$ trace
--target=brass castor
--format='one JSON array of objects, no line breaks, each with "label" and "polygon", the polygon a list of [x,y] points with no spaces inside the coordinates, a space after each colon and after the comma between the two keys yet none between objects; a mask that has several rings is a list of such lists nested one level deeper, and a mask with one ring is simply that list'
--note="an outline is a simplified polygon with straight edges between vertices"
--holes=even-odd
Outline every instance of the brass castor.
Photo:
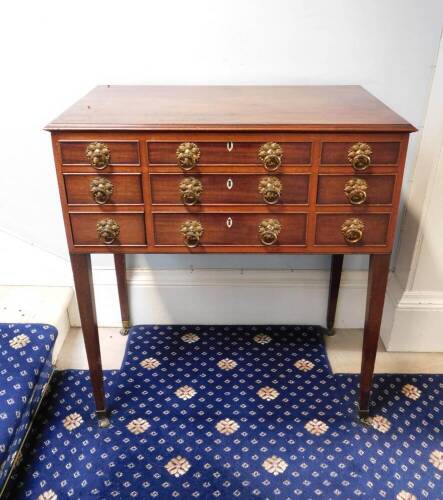
[{"label": "brass castor", "polygon": [[122,324],[122,328],[120,329],[120,333],[123,337],[124,336],[128,335],[130,327],[129,322],[130,321],[123,321]]},{"label": "brass castor", "polygon": [[110,425],[110,419],[108,418],[106,410],[99,410],[95,412],[98,420],[98,424],[99,428],[108,428]]},{"label": "brass castor", "polygon": [[326,328],[326,335],[331,337],[334,336],[335,336],[336,332],[334,328],[330,327],[332,328]]},{"label": "brass castor", "polygon": [[371,418],[369,414],[369,410],[368,409],[364,410],[360,409],[358,411],[358,419],[361,424],[366,426],[370,426],[371,424]]}]

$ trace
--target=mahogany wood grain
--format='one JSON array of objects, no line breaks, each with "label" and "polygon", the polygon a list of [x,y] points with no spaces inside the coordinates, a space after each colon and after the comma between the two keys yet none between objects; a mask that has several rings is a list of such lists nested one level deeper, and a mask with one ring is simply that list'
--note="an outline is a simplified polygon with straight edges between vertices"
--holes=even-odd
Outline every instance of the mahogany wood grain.
[{"label": "mahogany wood grain", "polygon": [[147,135],[142,135],[143,138],[141,142],[144,146],[140,148],[141,158],[142,162],[141,166],[142,170],[142,180],[143,194],[145,202],[145,228],[148,247],[154,248],[154,230],[152,216],[152,212],[153,208],[151,194],[150,175],[148,150],[146,146]]},{"label": "mahogany wood grain", "polygon": [[359,413],[359,417],[366,417],[369,413],[369,401],[379,337],[389,269],[390,254],[384,255],[371,255],[369,264],[368,285],[365,322],[363,340],[362,360],[360,382]]},{"label": "mahogany wood grain", "polygon": [[[186,175],[202,181],[203,189],[198,206],[209,204],[254,204],[267,205],[258,189],[260,180],[269,175],[239,174],[228,175],[216,174],[191,174]],[[152,204],[183,205],[180,194],[179,187],[181,180],[186,177],[182,174],[150,174]],[[279,179],[282,184],[282,192],[279,202],[273,206],[280,205],[307,204],[308,200],[309,175],[303,174],[276,175],[271,174]]]},{"label": "mahogany wood grain", "polygon": [[[105,142],[110,151],[110,166],[123,165],[139,165],[139,147],[138,142],[132,141],[109,141],[105,138],[96,135],[92,141],[60,141],[59,145],[61,152],[61,158],[63,165],[68,165],[72,164],[79,165],[90,165],[86,155],[86,148],[90,142]],[[97,170],[91,167],[91,170],[100,171],[106,170],[106,168],[102,170]]]},{"label": "mahogany wood grain", "polygon": [[308,248],[312,246],[314,242],[315,221],[315,217],[312,208],[315,204],[317,188],[318,173],[319,159],[320,141],[318,139],[313,141],[313,148],[312,169],[311,180],[309,188],[309,202],[307,218],[307,246]]},{"label": "mahogany wood grain", "polygon": [[344,255],[342,254],[333,254],[331,260],[331,268],[330,273],[329,292],[327,314],[327,318],[326,323],[329,335],[333,335],[333,331],[335,319],[338,296],[341,278]]},{"label": "mahogany wood grain", "polygon": [[140,174],[141,172],[140,166],[109,165],[102,170],[97,170],[89,165],[62,165],[61,170],[62,174],[81,174],[81,173],[101,176],[99,175],[120,174]]},{"label": "mahogany wood grain", "polygon": [[[231,165],[247,164],[262,165],[258,157],[259,149],[265,142],[222,141],[216,142],[209,142],[197,141],[196,144],[200,150],[200,158],[198,162],[199,166],[214,164],[222,164]],[[311,161],[311,143],[307,142],[278,142],[283,149],[282,164],[303,165],[309,165]],[[148,153],[151,164],[177,164],[176,151],[181,142],[148,142]],[[232,142],[232,150],[228,150],[228,142]]]},{"label": "mahogany wood grain", "polygon": [[[163,164],[165,165],[149,165],[149,173],[163,173],[184,175],[221,173],[222,174],[251,174],[274,175],[296,173],[311,173],[312,169],[311,166],[288,165],[287,163],[282,163],[281,167],[273,172],[268,171],[263,165],[243,164],[211,164],[202,165],[198,164],[190,170],[185,172],[177,165]],[[350,172],[346,168],[345,173]],[[336,173],[335,169],[332,173]]]},{"label": "mahogany wood grain", "polygon": [[[391,205],[393,196],[395,183],[395,175],[368,175],[357,173],[354,175],[319,175],[318,181],[317,198],[317,204],[328,205],[346,205],[364,210],[368,205]],[[358,206],[351,204],[345,194],[344,188],[347,181],[354,178],[364,179],[367,184],[367,197],[364,203]]]},{"label": "mahogany wood grain", "polygon": [[350,165],[343,165],[327,166],[321,165],[319,168],[319,172],[322,174],[334,174],[332,175],[341,174],[351,176],[358,176],[360,173],[364,175],[397,174],[401,172],[396,165],[386,166],[372,165],[367,169],[362,172],[358,172]]},{"label": "mahogany wood grain", "polygon": [[[262,203],[253,205],[249,204],[230,204],[226,205],[204,204],[191,206],[177,205],[152,205],[152,213],[159,213],[175,212],[180,213],[200,213],[211,212],[228,213],[232,212],[251,213],[267,213],[269,214],[283,212],[309,212],[313,215],[324,213],[337,213],[352,214],[356,217],[358,214],[385,213],[390,212],[392,208],[385,205],[355,206],[353,205],[317,205],[315,211],[310,211],[311,205],[290,205],[284,204],[270,205]],[[70,207],[70,212],[115,211],[115,207],[97,206],[84,206],[76,205]],[[130,208],[134,211],[139,211],[140,207],[136,205],[132,206],[124,205],[129,208],[124,210],[128,212]]]},{"label": "mahogany wood grain", "polygon": [[141,174],[106,174],[101,172],[94,174],[64,174],[65,187],[68,204],[97,205],[90,191],[90,184],[92,180],[102,176],[113,184],[113,192],[109,201],[105,203],[108,206],[127,204],[143,204],[143,198],[141,180]]},{"label": "mahogany wood grain", "polygon": [[69,213],[81,213],[102,214],[102,216],[112,217],[112,213],[136,213],[138,214],[143,213],[143,205],[137,204],[124,204],[116,206],[111,204],[76,205],[68,205]]},{"label": "mahogany wood grain", "polygon": [[97,412],[100,417],[104,417],[103,413],[106,409],[100,348],[99,341],[96,314],[91,265],[90,254],[71,254],[70,256],[79,311],[89,368],[92,388]]},{"label": "mahogany wood grain", "polygon": [[[261,221],[268,218],[276,218],[281,224],[282,228],[276,244],[269,248],[293,245],[304,245],[306,241],[306,214],[283,214],[275,213],[271,217],[267,214],[245,214],[231,213],[227,214],[213,213],[196,214],[192,216],[185,214],[157,214],[153,215],[154,219],[155,242],[157,246],[164,245],[173,245],[184,246],[183,237],[180,231],[181,224],[187,220],[198,220],[203,225],[204,233],[201,239],[201,248],[205,249],[209,246],[232,245],[239,248],[243,245],[264,247],[260,241],[258,228]],[[227,222],[229,216],[232,220],[232,227],[228,227]]]},{"label": "mahogany wood grain", "polygon": [[[384,165],[393,165],[398,162],[400,146],[400,142],[376,142],[366,141],[363,137],[360,142],[365,142],[372,148],[371,166]],[[348,165],[353,168],[349,162],[347,157],[349,148],[355,143],[353,142],[323,142],[321,150],[321,165]],[[371,168],[370,166],[367,170]]]},{"label": "mahogany wood grain", "polygon": [[358,214],[352,213],[335,214],[321,214],[317,215],[316,230],[316,245],[350,246],[345,241],[340,230],[341,226],[347,219],[357,217],[363,221],[365,227],[363,231],[363,237],[361,241],[354,245],[350,245],[355,248],[362,247],[366,245],[387,245],[387,233],[390,215],[385,213]]},{"label": "mahogany wood grain", "polygon": [[[125,213],[109,212],[105,214],[97,213],[71,213],[70,215],[74,245],[96,245],[109,247],[119,245],[146,245],[144,214],[138,213]],[[98,221],[105,218],[112,218],[120,225],[120,235],[113,244],[107,245],[101,242],[97,233],[96,225]]]},{"label": "mahogany wood grain", "polygon": [[239,246],[231,245],[224,245],[200,247],[190,249],[181,245],[156,245],[152,243],[144,245],[119,245],[117,244],[108,246],[102,245],[73,245],[71,253],[83,253],[87,252],[101,254],[105,253],[114,254],[201,254],[246,254],[250,253],[265,254],[291,254],[330,255],[335,252],[339,251],[345,255],[352,254],[384,254],[389,252],[389,247],[382,245],[347,246],[329,245],[318,245],[314,246],[304,245],[285,246],[277,245],[267,247],[263,247],[255,245],[243,245]]},{"label": "mahogany wood grain", "polygon": [[48,125],[47,130],[227,130],[243,129],[339,131],[351,130],[370,131],[416,131],[414,127],[361,87],[357,86],[122,86],[108,85],[97,87]]}]

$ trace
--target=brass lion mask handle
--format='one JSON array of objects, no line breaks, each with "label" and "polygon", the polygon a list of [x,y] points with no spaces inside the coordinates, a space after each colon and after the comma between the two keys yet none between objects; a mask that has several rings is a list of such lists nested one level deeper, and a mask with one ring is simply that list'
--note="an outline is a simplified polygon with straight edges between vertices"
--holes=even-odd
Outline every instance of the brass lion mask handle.
[{"label": "brass lion mask handle", "polygon": [[183,222],[181,226],[180,231],[183,236],[185,245],[190,248],[194,248],[198,246],[204,231],[202,224],[196,220],[188,220]]},{"label": "brass lion mask handle", "polygon": [[267,176],[260,179],[258,188],[259,192],[263,197],[264,201],[268,204],[274,204],[278,202],[280,198],[282,190],[282,183],[277,177],[273,176]]},{"label": "brass lion mask handle", "polygon": [[177,149],[176,153],[178,165],[180,167],[184,170],[190,170],[195,167],[200,158],[201,153],[199,147],[195,143],[189,142],[181,143]]},{"label": "brass lion mask handle", "polygon": [[194,177],[186,177],[180,182],[179,189],[182,201],[186,205],[191,206],[197,204],[203,191],[203,187],[202,182],[198,179]]},{"label": "brass lion mask handle", "polygon": [[364,225],[363,221],[358,218],[350,218],[343,223],[341,227],[341,231],[345,240],[349,244],[355,244],[361,241],[363,237]]},{"label": "brass lion mask handle", "polygon": [[259,225],[259,232],[260,240],[263,245],[269,246],[275,244],[281,231],[281,226],[280,222],[276,219],[263,219]]},{"label": "brass lion mask handle", "polygon": [[109,148],[106,144],[99,142],[91,142],[86,149],[86,156],[90,163],[92,167],[98,170],[102,170],[108,166],[110,161],[110,152]]},{"label": "brass lion mask handle", "polygon": [[278,143],[274,142],[269,142],[262,145],[259,150],[258,157],[268,171],[275,171],[281,166],[283,153],[282,147]]},{"label": "brass lion mask handle", "polygon": [[361,205],[366,201],[367,195],[368,183],[363,179],[358,178],[354,178],[348,180],[345,184],[344,188],[344,192],[349,202],[354,205]]},{"label": "brass lion mask handle", "polygon": [[120,227],[118,223],[114,219],[110,218],[105,218],[107,219],[102,219],[97,222],[96,229],[99,237],[101,241],[108,245],[112,244],[119,237],[120,231]]},{"label": "brass lion mask handle", "polygon": [[355,170],[360,171],[366,170],[371,164],[372,150],[368,144],[359,142],[351,146],[348,151],[348,160],[352,165]]},{"label": "brass lion mask handle", "polygon": [[98,204],[103,204],[107,203],[110,199],[114,188],[112,183],[109,179],[102,177],[96,177],[91,180],[90,185],[90,191],[94,200]]}]

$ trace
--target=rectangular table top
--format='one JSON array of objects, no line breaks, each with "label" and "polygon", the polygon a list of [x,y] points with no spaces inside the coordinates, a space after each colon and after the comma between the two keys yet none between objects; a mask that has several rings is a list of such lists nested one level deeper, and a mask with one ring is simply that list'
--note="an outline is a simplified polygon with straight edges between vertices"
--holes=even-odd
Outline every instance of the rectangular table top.
[{"label": "rectangular table top", "polygon": [[417,129],[360,86],[120,86],[108,85],[95,88],[48,125],[45,130],[214,130],[272,130],[295,131],[393,131],[412,132]]}]

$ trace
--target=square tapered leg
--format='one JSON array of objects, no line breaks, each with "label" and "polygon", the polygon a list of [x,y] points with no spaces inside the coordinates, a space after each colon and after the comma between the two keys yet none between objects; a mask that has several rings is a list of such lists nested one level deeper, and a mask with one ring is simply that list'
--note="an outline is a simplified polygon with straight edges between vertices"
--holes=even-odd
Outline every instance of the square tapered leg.
[{"label": "square tapered leg", "polygon": [[129,314],[129,308],[128,291],[126,275],[126,269],[125,254],[114,254],[114,259],[117,282],[119,299],[122,323],[122,327],[120,331],[121,335],[127,335],[129,332],[130,323]]},{"label": "square tapered leg", "polygon": [[90,254],[71,254],[70,256],[82,328],[91,380],[97,415],[100,427],[107,427],[110,423],[106,413],[105,398],[102,367],[95,306]]},{"label": "square tapered leg", "polygon": [[370,256],[365,324],[364,329],[360,383],[359,412],[359,417],[363,419],[369,416],[369,402],[379,337],[389,269],[390,254],[379,254]]},{"label": "square tapered leg", "polygon": [[334,327],[336,310],[339,290],[341,278],[344,254],[332,254],[330,275],[329,290],[328,304],[327,315],[327,329],[330,336],[334,335]]}]

